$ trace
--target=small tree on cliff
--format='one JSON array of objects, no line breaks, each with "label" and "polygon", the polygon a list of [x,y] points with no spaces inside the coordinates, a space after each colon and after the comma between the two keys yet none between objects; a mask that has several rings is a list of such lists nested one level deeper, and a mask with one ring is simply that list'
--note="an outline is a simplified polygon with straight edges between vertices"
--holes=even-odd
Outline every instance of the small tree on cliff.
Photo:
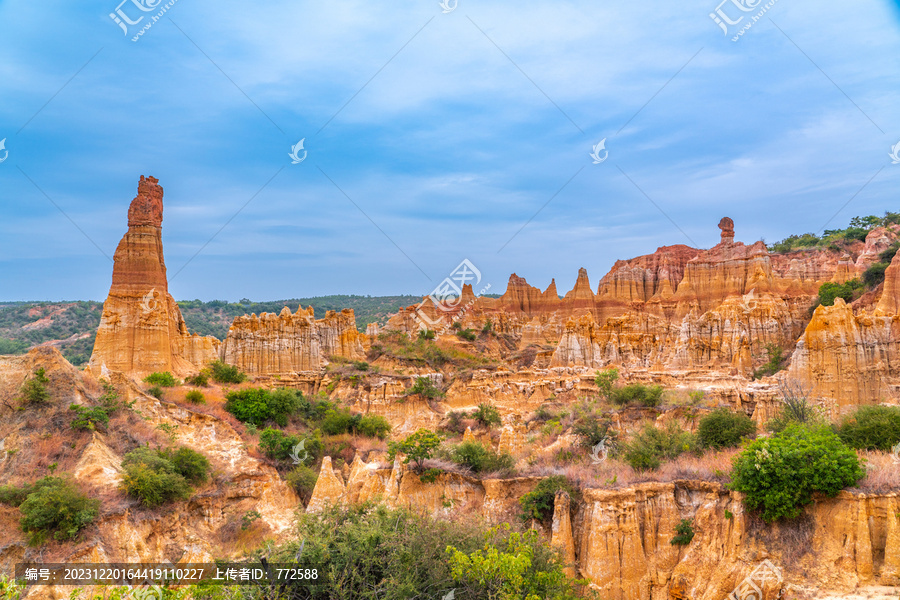
[{"label": "small tree on cliff", "polygon": [[441,444],[441,437],[437,434],[426,429],[420,429],[400,442],[389,442],[389,456],[392,461],[397,453],[405,454],[404,465],[414,461],[416,470],[422,470],[424,467],[424,461],[432,457],[435,449]]}]

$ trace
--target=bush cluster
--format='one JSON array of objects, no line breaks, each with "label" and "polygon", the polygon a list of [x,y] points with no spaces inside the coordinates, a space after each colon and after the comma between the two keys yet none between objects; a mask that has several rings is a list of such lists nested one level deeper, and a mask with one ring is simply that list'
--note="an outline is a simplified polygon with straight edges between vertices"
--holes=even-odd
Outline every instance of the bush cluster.
[{"label": "bush cluster", "polygon": [[143,381],[154,386],[165,387],[175,387],[181,384],[174,377],[171,372],[155,372],[145,377]]},{"label": "bush cluster", "polygon": [[542,479],[534,490],[523,495],[519,500],[522,511],[520,517],[525,522],[535,520],[546,523],[553,517],[555,497],[557,491],[562,490],[567,492],[574,502],[581,497],[578,491],[564,475],[554,475]]},{"label": "bush cluster", "polygon": [[246,374],[242,372],[235,366],[228,365],[221,361],[213,361],[208,366],[210,376],[216,383],[233,384],[238,384],[244,382],[247,378]]},{"label": "bush cluster", "polygon": [[659,385],[647,385],[635,383],[613,389],[609,397],[610,400],[613,404],[621,406],[628,405],[633,405],[649,407],[655,407],[661,404],[664,388]]},{"label": "bush cluster", "polygon": [[47,404],[50,400],[50,393],[48,389],[49,379],[46,374],[45,369],[42,367],[35,370],[32,377],[23,384],[20,389],[20,395],[24,403],[34,405]]},{"label": "bush cluster", "polygon": [[317,471],[305,465],[299,465],[287,474],[286,481],[296,492],[301,499],[304,505],[308,504],[314,490],[318,475]]},{"label": "bush cluster", "polygon": [[844,418],[838,430],[838,434],[842,441],[852,448],[856,449],[889,451],[900,442],[900,407],[894,406],[861,406],[853,413]]},{"label": "bush cluster", "polygon": [[267,428],[259,434],[259,448],[265,455],[274,460],[283,461],[293,460],[294,450],[303,441],[303,448],[297,452],[298,458],[305,459],[304,464],[312,464],[319,460],[324,454],[324,446],[318,432],[302,438],[293,434],[289,434],[274,428]]},{"label": "bush cluster", "polygon": [[200,453],[186,447],[153,450],[148,447],[140,447],[124,455],[122,463],[124,471],[122,486],[127,494],[140,500],[147,507],[155,507],[168,502],[187,499],[192,491],[192,485],[199,484],[207,479],[210,466],[208,459]]},{"label": "bush cluster", "polygon": [[698,437],[700,446],[717,450],[724,448],[731,448],[739,446],[743,438],[753,437],[756,431],[756,424],[752,419],[742,412],[735,412],[725,408],[719,408],[701,418],[698,427]]},{"label": "bush cluster", "polygon": [[282,388],[270,391],[262,388],[247,388],[228,392],[226,396],[225,410],[232,414],[239,420],[259,427],[271,420],[281,426],[286,426],[288,418],[300,409],[302,395],[290,389]]},{"label": "bush cluster", "polygon": [[474,419],[480,424],[485,427],[498,426],[501,424],[501,417],[497,408],[489,403],[480,403],[477,408],[469,416]]},{"label": "bush cluster", "polygon": [[841,298],[848,303],[858,297],[858,291],[864,287],[862,282],[858,279],[853,279],[842,283],[826,282],[820,286],[818,294],[818,304],[825,306],[832,306],[836,298]]},{"label": "bush cluster", "polygon": [[32,544],[41,544],[49,535],[57,540],[64,541],[76,538],[79,531],[94,521],[99,512],[100,501],[86,497],[69,481],[59,477],[48,476],[32,484],[19,487],[11,486],[0,486],[0,502],[19,507],[21,514],[20,526],[24,532],[28,533]]},{"label": "bush cluster", "polygon": [[675,528],[675,535],[669,543],[673,545],[689,545],[695,534],[693,528],[691,519],[682,519]]},{"label": "bush cluster", "polygon": [[657,469],[663,460],[675,458],[685,452],[698,452],[699,445],[695,437],[690,433],[685,431],[674,421],[670,421],[664,429],[651,425],[647,425],[639,432],[635,434],[621,447],[620,452],[623,459],[633,468],[641,471]]},{"label": "bush cluster", "polygon": [[288,562],[300,569],[317,568],[321,574],[317,582],[292,582],[284,591],[284,597],[329,600],[348,597],[357,600],[396,600],[453,597],[457,600],[483,600],[487,598],[552,598],[556,600],[575,599],[556,553],[536,535],[517,536],[506,528],[486,532],[473,522],[436,519],[410,510],[388,508],[382,505],[364,504],[356,507],[332,507],[316,514],[304,514],[299,517],[297,540],[272,550],[271,562]]},{"label": "bush cluster", "polygon": [[434,399],[444,397],[445,394],[433,384],[431,378],[427,377],[416,377],[416,378],[413,384],[405,393],[406,396],[415,395],[419,395],[427,398]]},{"label": "bush cluster", "polygon": [[485,473],[501,471],[509,471],[513,469],[514,463],[512,456],[506,453],[499,454],[477,442],[463,442],[450,450],[449,457],[455,463],[470,469],[476,473]]},{"label": "bush cluster", "polygon": [[417,470],[421,471],[424,466],[424,461],[431,458],[441,442],[441,438],[438,434],[423,428],[418,430],[401,441],[388,443],[389,455],[389,459],[393,461],[395,456],[399,453],[404,455],[404,465],[414,461]]},{"label": "bush cluster", "polygon": [[803,507],[811,502],[813,493],[818,492],[832,496],[845,487],[851,486],[866,475],[855,452],[843,444],[840,438],[828,426],[810,426],[794,423],[770,437],[753,441],[733,459],[732,488],[745,494],[744,503],[749,510],[759,511],[765,521],[774,521],[781,518],[796,518],[801,514]]}]

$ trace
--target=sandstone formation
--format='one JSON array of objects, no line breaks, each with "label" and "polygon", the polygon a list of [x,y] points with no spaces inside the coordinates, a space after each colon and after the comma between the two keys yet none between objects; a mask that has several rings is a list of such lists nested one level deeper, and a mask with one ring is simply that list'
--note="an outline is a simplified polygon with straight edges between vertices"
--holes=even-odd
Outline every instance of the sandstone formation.
[{"label": "sandstone formation", "polygon": [[[899,375],[891,339],[897,339],[883,318],[874,329],[860,322],[866,333],[822,331],[822,314],[812,320],[806,342],[802,337],[810,318],[810,310],[823,283],[857,278],[897,237],[900,227],[876,228],[869,233],[865,242],[854,242],[848,247],[857,257],[829,248],[800,249],[784,253],[769,252],[762,241],[747,245],[735,241],[734,222],[726,216],[719,223],[721,242],[707,251],[682,245],[660,247],[654,254],[617,261],[593,294],[586,270],[580,269],[575,285],[562,299],[557,295],[555,281],[544,291],[530,285],[521,277],[513,273],[501,298],[470,298],[464,311],[439,310],[426,299],[421,306],[406,308],[390,319],[386,328],[411,333],[425,327],[449,334],[452,321],[477,331],[489,320],[494,331],[515,342],[518,351],[531,349],[539,368],[582,368],[591,371],[615,364],[633,372],[650,371],[660,376],[669,371],[747,376],[768,359],[767,348],[772,343],[788,355],[799,340],[796,370],[808,370],[807,382],[842,364],[859,368],[859,375],[848,374],[837,386],[816,385],[822,395],[839,395],[846,404],[870,401],[886,393],[881,380]],[[877,307],[866,319],[898,314],[898,278],[888,275],[884,293],[866,300]],[[805,355],[825,346],[842,346],[840,360]],[[813,342],[814,335],[825,335],[830,341]],[[845,381],[847,377],[861,377],[859,385]],[[859,388],[856,392],[840,391],[848,386]],[[555,348],[548,356],[544,348]]]},{"label": "sandstone formation", "polygon": [[222,357],[224,361],[252,375],[292,373],[318,370],[327,364],[329,357],[337,356],[349,359],[360,359],[364,358],[363,341],[366,336],[357,331],[353,309],[346,309],[340,312],[328,311],[323,319],[315,319],[312,305],[306,309],[299,308],[294,314],[286,306],[280,314],[266,313],[259,315],[242,316],[235,319],[222,346]]},{"label": "sandstone formation", "polygon": [[169,293],[161,236],[163,213],[163,191],[156,178],[141,176],[137,193],[128,210],[128,230],[115,251],[112,284],[103,311],[89,365],[91,372],[98,376],[107,369],[141,376],[154,372],[168,371],[180,376],[194,372],[218,356],[218,340],[211,337],[201,337],[189,333],[179,308]]},{"label": "sandstone formation", "polygon": [[790,374],[810,388],[812,396],[830,399],[842,406],[876,402],[896,397],[900,379],[900,257],[899,252],[886,271],[881,295],[872,314],[863,307],[857,313],[839,297],[831,307],[819,306],[799,341],[790,366]]}]

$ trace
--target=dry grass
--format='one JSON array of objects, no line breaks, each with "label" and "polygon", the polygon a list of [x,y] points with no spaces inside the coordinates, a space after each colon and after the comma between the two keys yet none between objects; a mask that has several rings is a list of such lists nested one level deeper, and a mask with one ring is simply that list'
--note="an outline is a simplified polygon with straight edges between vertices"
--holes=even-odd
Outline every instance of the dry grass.
[{"label": "dry grass", "polygon": [[651,471],[637,471],[627,464],[611,457],[595,465],[590,454],[584,450],[573,446],[572,451],[576,453],[576,459],[568,463],[560,463],[546,457],[522,470],[519,474],[534,476],[564,475],[575,485],[580,488],[600,488],[617,489],[643,482],[671,482],[679,480],[691,480],[708,481],[724,484],[730,481],[731,459],[740,450],[734,449],[706,453],[701,456],[690,454],[683,454],[673,460],[664,462],[659,469]]},{"label": "dry grass", "polygon": [[900,464],[890,452],[874,451],[858,451],[860,458],[866,460],[866,476],[853,488],[848,491],[867,493],[887,493],[896,492],[900,487]]}]

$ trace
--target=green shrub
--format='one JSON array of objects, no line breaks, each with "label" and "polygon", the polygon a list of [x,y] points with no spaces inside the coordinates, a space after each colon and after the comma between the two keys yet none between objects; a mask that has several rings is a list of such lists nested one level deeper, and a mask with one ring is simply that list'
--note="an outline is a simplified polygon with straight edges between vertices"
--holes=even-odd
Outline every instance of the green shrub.
[{"label": "green shrub", "polygon": [[484,426],[489,427],[493,425],[497,426],[501,424],[501,417],[497,408],[490,404],[486,403],[480,403],[475,411],[471,413],[470,417],[474,419]]},{"label": "green shrub", "polygon": [[545,478],[540,481],[534,490],[523,495],[519,500],[522,511],[520,518],[525,522],[536,520],[546,524],[553,517],[555,497],[557,490],[565,490],[573,501],[581,497],[576,488],[562,475],[554,475]]},{"label": "green shrub", "polygon": [[698,438],[701,447],[716,449],[738,447],[743,437],[752,437],[756,431],[756,426],[754,421],[742,412],[734,412],[726,408],[719,408],[701,418],[698,427]]},{"label": "green shrub", "polygon": [[197,375],[188,377],[185,379],[185,383],[193,386],[200,387],[208,387],[209,383],[209,377],[208,373],[205,369],[200,371]]},{"label": "green shrub", "polygon": [[189,390],[185,395],[185,400],[191,403],[196,404],[202,404],[206,403],[204,395],[201,391],[197,390]]},{"label": "green shrub", "polygon": [[296,492],[301,499],[304,505],[308,504],[314,490],[318,475],[317,471],[305,465],[299,465],[287,474],[286,481]]},{"label": "green shrub", "polygon": [[150,395],[158,399],[163,399],[165,392],[162,387],[158,386],[153,386],[148,389],[147,392]]},{"label": "green shrub", "polygon": [[356,427],[358,434],[368,437],[385,439],[390,432],[391,426],[385,417],[378,415],[365,415],[360,418]]},{"label": "green shrub", "polygon": [[25,592],[26,588],[25,584],[20,584],[13,578],[6,576],[8,575],[0,575],[0,598],[7,600],[20,600],[23,593]]},{"label": "green shrub", "polygon": [[12,485],[0,485],[0,503],[15,507],[19,506],[35,488],[31,485],[26,485],[19,487]]},{"label": "green shrub", "polygon": [[[299,581],[290,583],[279,598],[378,600],[438,599],[455,596],[456,600],[551,598],[555,600],[570,600],[573,595],[562,595],[568,582],[561,574],[561,565],[556,553],[535,534],[516,538],[504,528],[488,534],[476,523],[465,520],[438,519],[406,509],[391,509],[382,505],[365,504],[351,507],[331,507],[321,512],[301,515],[298,520],[297,540],[272,550],[269,561],[286,562],[299,569],[319,569],[319,580],[315,582]],[[513,569],[500,578],[490,577],[481,584],[461,562],[458,569],[459,580],[454,578],[452,567],[456,550],[469,558],[478,550],[491,557],[499,557]],[[495,586],[513,580],[521,587],[516,594],[501,595]],[[448,554],[448,545],[455,550]]]},{"label": "green shrub", "polygon": [[451,449],[450,456],[455,463],[468,468],[477,473],[483,473],[499,471],[510,471],[514,465],[514,459],[508,454],[499,454],[477,442],[464,442]]},{"label": "green shrub", "polygon": [[846,416],[839,427],[838,434],[842,441],[852,448],[864,450],[878,450],[889,451],[900,442],[900,407],[894,406],[861,406],[851,415]]},{"label": "green shrub", "polygon": [[874,288],[883,282],[885,278],[885,272],[890,263],[886,262],[877,262],[868,267],[863,276],[863,281],[867,287]]},{"label": "green shrub", "polygon": [[259,434],[259,448],[266,456],[275,460],[279,460],[286,461],[291,459],[294,448],[301,442],[301,437],[294,435],[285,433],[279,429],[271,428],[267,428]]},{"label": "green shrub", "polygon": [[779,346],[773,343],[766,343],[766,349],[768,360],[758,369],[753,372],[753,379],[759,379],[765,376],[773,375],[784,368],[786,359],[783,349]]},{"label": "green shrub", "polygon": [[414,384],[408,389],[405,395],[407,396],[414,395],[420,395],[427,398],[434,399],[444,397],[445,394],[439,388],[435,387],[431,379],[427,377],[416,377]]},{"label": "green shrub", "polygon": [[281,426],[286,426],[288,417],[297,412],[301,407],[301,402],[298,394],[291,390],[282,388],[271,391],[260,388],[247,388],[226,393],[225,409],[241,421],[251,423],[258,427],[271,420]]},{"label": "green shrub", "polygon": [[171,372],[154,372],[143,379],[143,381],[154,386],[167,387],[175,387],[179,385],[179,383],[174,377]]},{"label": "green shrub", "polygon": [[160,450],[153,450],[148,447],[141,447],[126,454],[122,462],[124,472],[122,484],[123,490],[129,495],[136,498],[149,507],[155,507],[171,501],[188,499],[192,491],[191,482],[198,483],[207,479],[209,467],[208,460],[201,454],[187,448]]},{"label": "green shrub", "polygon": [[389,442],[388,447],[390,460],[394,460],[395,454],[400,453],[405,455],[404,464],[408,464],[412,461],[416,463],[416,469],[421,470],[424,465],[424,461],[432,457],[435,451],[441,442],[441,437],[437,434],[429,430],[423,428],[408,436],[403,440],[399,442]]},{"label": "green shrub", "polygon": [[210,377],[217,383],[226,383],[237,384],[241,383],[247,379],[247,375],[234,366],[228,365],[221,361],[214,361],[209,364]]},{"label": "green shrub", "polygon": [[471,592],[473,598],[519,599],[534,600],[546,598],[557,600],[572,600],[584,596],[577,592],[575,584],[565,574],[558,558],[539,560],[543,544],[537,530],[530,530],[523,533],[511,532],[509,524],[503,524],[491,530],[482,549],[467,554],[450,545],[447,550],[453,576],[465,592]]},{"label": "green shrub", "polygon": [[607,400],[611,399],[615,384],[619,377],[618,369],[614,368],[610,368],[603,371],[596,371],[595,380],[594,380],[599,390],[600,396]]},{"label": "green shrub", "polygon": [[845,446],[837,435],[826,426],[808,426],[795,423],[769,438],[755,440],[733,459],[732,488],[745,494],[744,503],[749,510],[759,511],[765,521],[774,521],[780,518],[797,518],[801,513],[804,506],[812,502],[812,493],[819,492],[831,497],[845,487],[852,486],[865,475],[855,452]]},{"label": "green shrub", "polygon": [[854,298],[854,293],[863,287],[862,283],[858,278],[841,283],[827,282],[821,285],[819,289],[818,296],[819,304],[826,306],[833,306],[835,298],[839,297],[850,303]]},{"label": "green shrub", "polygon": [[482,334],[489,334],[491,333],[493,328],[493,324],[491,320],[487,319],[484,325],[481,330]]},{"label": "green shrub", "polygon": [[328,435],[338,435],[344,433],[348,433],[356,427],[361,419],[360,415],[355,415],[344,409],[329,409],[322,420],[320,425],[323,432]]},{"label": "green shrub", "polygon": [[370,368],[370,364],[365,361],[352,361],[352,364],[355,369],[359,371],[368,371]]},{"label": "green shrub", "polygon": [[435,331],[428,329],[418,330],[418,339],[423,340],[433,340],[435,337]]},{"label": "green shrub", "polygon": [[47,404],[50,400],[50,394],[48,390],[49,379],[46,375],[45,369],[42,367],[34,371],[33,376],[24,383],[20,389],[20,395],[23,401],[27,404]]},{"label": "green shrub", "polygon": [[69,410],[73,410],[77,413],[71,423],[71,427],[77,429],[94,431],[98,426],[105,431],[108,424],[110,411],[106,408],[101,406],[88,407],[72,404]]},{"label": "green shrub", "polygon": [[195,485],[206,481],[208,477],[210,466],[208,459],[202,454],[187,447],[182,446],[176,449],[171,448],[161,451],[163,457],[170,461],[173,466],[175,471],[182,476],[190,483]]},{"label": "green shrub", "polygon": [[587,417],[579,419],[574,423],[573,431],[579,438],[581,445],[588,448],[591,448],[602,442],[614,441],[616,433],[612,428],[612,422],[608,419],[602,419],[592,415]]},{"label": "green shrub", "polygon": [[16,355],[25,353],[29,349],[29,344],[22,340],[17,340],[0,337],[0,355]]},{"label": "green shrub", "polygon": [[689,545],[695,534],[692,525],[692,521],[689,519],[682,519],[675,528],[676,534],[670,542],[673,545]]},{"label": "green shrub", "polygon": [[888,248],[879,254],[879,261],[890,264],[900,248],[900,239],[892,243]]},{"label": "green shrub", "polygon": [[468,328],[464,329],[460,329],[456,331],[456,335],[461,339],[468,341],[475,341],[477,338],[477,334],[471,329]]},{"label": "green shrub", "polygon": [[98,500],[88,498],[76,489],[73,484],[62,478],[48,476],[35,483],[31,491],[18,507],[22,515],[20,522],[21,529],[30,535],[31,544],[40,544],[49,534],[56,540],[64,541],[76,538],[79,531],[94,521],[98,514],[100,504]]},{"label": "green shrub", "polygon": [[655,407],[660,405],[664,388],[659,385],[645,385],[636,383],[612,389],[609,399],[614,404],[622,406],[625,405],[636,405],[648,407]]},{"label": "green shrub", "polygon": [[664,430],[648,424],[639,432],[635,434],[622,446],[621,453],[623,458],[634,470],[652,470],[659,467],[662,460],[675,458],[684,452],[697,451],[698,443],[693,435],[685,431],[674,421],[670,421]]}]

